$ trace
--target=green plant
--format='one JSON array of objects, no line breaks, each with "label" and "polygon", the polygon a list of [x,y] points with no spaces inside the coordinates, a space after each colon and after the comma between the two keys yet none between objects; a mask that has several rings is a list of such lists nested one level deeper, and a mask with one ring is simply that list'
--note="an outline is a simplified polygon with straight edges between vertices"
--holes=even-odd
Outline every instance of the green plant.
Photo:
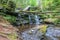
[{"label": "green plant", "polygon": [[7,15],[3,17],[5,18],[3,19],[5,19],[11,23],[14,23],[16,21],[16,17],[8,15]]}]

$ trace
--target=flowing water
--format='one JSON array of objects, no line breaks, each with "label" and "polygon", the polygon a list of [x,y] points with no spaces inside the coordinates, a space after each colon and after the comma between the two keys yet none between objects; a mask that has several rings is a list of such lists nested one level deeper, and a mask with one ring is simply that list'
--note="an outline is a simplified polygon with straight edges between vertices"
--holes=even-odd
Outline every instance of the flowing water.
[{"label": "flowing water", "polygon": [[[60,40],[60,27],[56,27],[53,25],[49,25],[49,27],[47,27],[47,32],[45,34],[40,31],[39,32],[39,27],[41,27],[41,25],[27,25],[23,26],[26,27],[22,29],[23,30],[22,32],[21,33],[21,39],[26,40]],[[24,30],[23,29],[27,29],[25,30]],[[44,25],[44,24],[43,23],[43,25]],[[44,36],[43,37],[43,35],[44,35]]]},{"label": "flowing water", "polygon": [[29,15],[29,20],[30,24],[33,24],[31,16],[32,16],[34,15]]},{"label": "flowing water", "polygon": [[36,24],[40,24],[40,21],[38,16],[36,14],[35,17]]},{"label": "flowing water", "polygon": [[[23,40],[60,40],[60,27],[55,26],[51,24],[51,25],[46,24],[48,25],[46,32],[47,33],[41,33],[43,32],[38,30],[42,30],[40,28],[42,25],[46,25],[44,24],[41,25],[40,21],[42,21],[38,19],[40,18],[36,15],[29,15],[29,18],[30,24],[28,25],[29,24],[21,26],[20,29],[20,36],[21,34],[20,38]],[[34,25],[33,21],[34,19],[35,23]],[[43,27],[42,29],[44,30]],[[32,21],[32,19],[33,19],[33,20]],[[44,27],[45,27],[46,26],[44,26]]]}]

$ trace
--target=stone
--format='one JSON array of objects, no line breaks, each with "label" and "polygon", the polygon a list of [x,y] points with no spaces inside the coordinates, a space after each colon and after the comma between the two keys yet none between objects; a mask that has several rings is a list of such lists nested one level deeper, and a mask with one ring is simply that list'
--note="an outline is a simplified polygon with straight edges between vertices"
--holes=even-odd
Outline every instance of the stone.
[{"label": "stone", "polygon": [[45,29],[43,28],[48,26],[46,25],[36,25],[36,26],[30,29],[23,32],[22,33],[22,39],[25,40],[40,40],[43,34],[44,36],[44,33],[42,33],[42,29]]},{"label": "stone", "polygon": [[59,40],[60,36],[60,27],[48,27],[47,30],[46,35],[48,39],[55,40]]}]

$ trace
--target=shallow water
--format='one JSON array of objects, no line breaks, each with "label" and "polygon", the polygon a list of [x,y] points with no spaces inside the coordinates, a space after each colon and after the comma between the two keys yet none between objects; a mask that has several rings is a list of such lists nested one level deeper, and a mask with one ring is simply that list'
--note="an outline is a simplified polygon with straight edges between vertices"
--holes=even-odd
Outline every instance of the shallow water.
[{"label": "shallow water", "polygon": [[[47,31],[44,35],[44,38],[42,35],[44,34],[42,32],[38,31],[39,27],[41,26],[39,25],[27,25],[29,26],[25,25],[27,26],[23,26],[27,29],[22,32],[21,33],[21,38],[24,40],[42,40],[43,37],[43,40],[60,40],[60,27],[57,27],[53,25],[49,25],[49,28],[48,26]],[[30,28],[29,29],[29,27],[30,27]]]}]

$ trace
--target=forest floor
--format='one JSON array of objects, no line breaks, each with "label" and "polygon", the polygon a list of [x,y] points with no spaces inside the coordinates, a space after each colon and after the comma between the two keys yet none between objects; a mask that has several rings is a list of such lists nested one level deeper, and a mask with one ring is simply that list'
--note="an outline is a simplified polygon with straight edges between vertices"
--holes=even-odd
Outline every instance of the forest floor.
[{"label": "forest floor", "polygon": [[[15,40],[19,39],[14,37],[17,37],[17,34],[16,34],[18,30],[18,29],[14,27],[6,20],[1,16],[0,17],[0,40]],[[13,34],[14,34],[14,35],[13,36]]]}]

